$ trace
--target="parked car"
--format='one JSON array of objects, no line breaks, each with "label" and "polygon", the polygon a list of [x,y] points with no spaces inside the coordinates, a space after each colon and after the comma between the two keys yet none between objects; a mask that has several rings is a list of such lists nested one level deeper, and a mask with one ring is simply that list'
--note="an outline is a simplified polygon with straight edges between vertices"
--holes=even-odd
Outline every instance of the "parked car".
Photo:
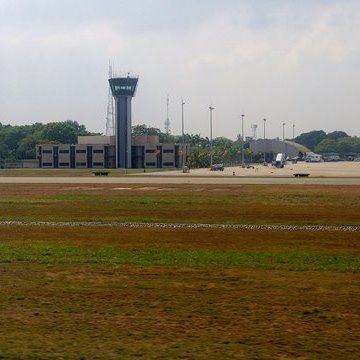
[{"label": "parked car", "polygon": [[223,164],[213,164],[210,169],[212,171],[224,171],[224,167]]}]

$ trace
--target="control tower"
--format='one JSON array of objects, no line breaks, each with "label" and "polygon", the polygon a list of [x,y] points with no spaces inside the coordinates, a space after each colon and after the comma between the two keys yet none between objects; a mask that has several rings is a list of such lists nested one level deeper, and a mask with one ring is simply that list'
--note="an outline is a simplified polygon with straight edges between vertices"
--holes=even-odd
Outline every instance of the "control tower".
[{"label": "control tower", "polygon": [[138,77],[132,77],[128,76],[126,77],[120,77],[110,78],[109,81],[112,93],[115,99],[115,125],[116,147],[116,168],[131,168],[132,164],[131,159],[131,103],[132,99],[135,95],[138,81]]}]

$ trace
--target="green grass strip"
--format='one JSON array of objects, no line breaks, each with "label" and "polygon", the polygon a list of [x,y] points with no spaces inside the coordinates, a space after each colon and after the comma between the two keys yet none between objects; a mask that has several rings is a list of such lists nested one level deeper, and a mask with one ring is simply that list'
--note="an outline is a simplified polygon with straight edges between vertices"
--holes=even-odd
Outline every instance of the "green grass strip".
[{"label": "green grass strip", "polygon": [[348,272],[360,272],[360,257],[347,255],[336,256],[307,253],[288,253],[224,251],[204,250],[150,249],[145,249],[128,250],[111,247],[96,248],[64,247],[53,247],[41,245],[35,245],[27,247],[16,247],[3,243],[0,247],[0,263],[21,262],[48,264],[124,264],[140,266],[162,266],[195,267],[209,266],[214,267],[235,267],[269,269],[278,269],[296,271],[325,271]]}]

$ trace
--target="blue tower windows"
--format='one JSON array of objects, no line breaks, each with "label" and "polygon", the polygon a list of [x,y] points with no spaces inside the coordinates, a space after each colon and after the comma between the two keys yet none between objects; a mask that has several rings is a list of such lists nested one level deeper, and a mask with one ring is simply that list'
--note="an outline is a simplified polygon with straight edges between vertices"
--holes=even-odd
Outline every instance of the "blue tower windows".
[{"label": "blue tower windows", "polygon": [[127,85],[114,85],[114,91],[117,92],[132,92],[132,94],[135,90],[135,86]]},{"label": "blue tower windows", "polygon": [[133,78],[127,77],[125,78],[113,78],[109,79],[110,86],[113,94],[115,96],[133,96],[135,95],[138,79],[139,78]]}]

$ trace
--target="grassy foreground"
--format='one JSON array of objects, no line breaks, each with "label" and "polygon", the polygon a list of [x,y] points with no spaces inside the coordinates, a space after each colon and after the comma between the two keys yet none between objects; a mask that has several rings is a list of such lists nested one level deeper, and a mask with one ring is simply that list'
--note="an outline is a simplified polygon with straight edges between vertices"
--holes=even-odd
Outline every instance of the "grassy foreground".
[{"label": "grassy foreground", "polygon": [[0,220],[49,221],[118,221],[204,223],[239,224],[243,223],[258,224],[275,224],[360,225],[360,186],[329,186],[243,185],[208,186],[204,185],[153,186],[135,185],[79,185],[50,184],[26,185],[0,184]]},{"label": "grassy foreground", "polygon": [[2,220],[88,221],[90,226],[22,226],[0,225],[0,359],[135,359],[358,359],[360,340],[360,232],[245,230],[223,229],[120,228],[91,226],[92,221],[139,221],[231,223],[344,224],[359,225],[358,213],[360,188],[356,187],[309,187],[283,186],[281,190],[264,186],[204,187],[182,187],[130,186],[127,190],[111,186],[38,185],[1,186],[0,212]]}]

